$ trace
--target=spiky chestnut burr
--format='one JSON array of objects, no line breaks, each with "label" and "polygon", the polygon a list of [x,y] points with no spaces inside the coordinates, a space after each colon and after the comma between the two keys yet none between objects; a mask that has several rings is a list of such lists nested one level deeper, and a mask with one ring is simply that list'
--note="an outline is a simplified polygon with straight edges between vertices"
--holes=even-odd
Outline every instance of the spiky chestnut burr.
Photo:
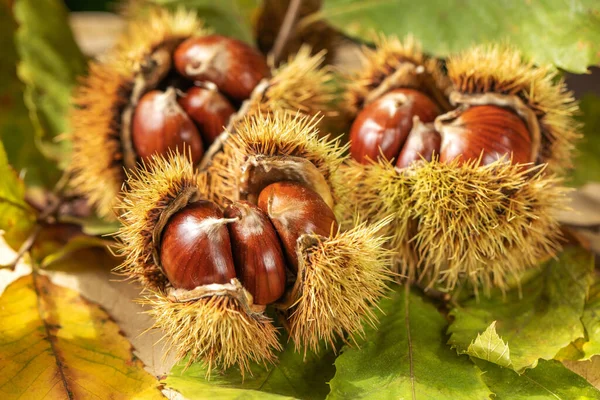
[{"label": "spiky chestnut burr", "polygon": [[[224,139],[221,135],[224,126],[232,125],[244,115],[271,109],[291,109],[310,113],[316,110],[326,110],[331,102],[333,87],[326,84],[331,78],[329,71],[319,69],[323,54],[311,57],[307,48],[288,63],[270,72],[270,78],[263,80],[236,111],[232,102],[213,90],[203,96],[197,93],[216,85],[211,82],[193,82],[177,74],[173,57],[178,46],[187,39],[201,38],[209,34],[195,14],[180,9],[173,13],[157,8],[133,18],[116,46],[100,61],[91,61],[88,75],[82,80],[73,97],[74,108],[70,118],[73,154],[69,169],[73,185],[94,207],[101,217],[114,218],[113,207],[120,198],[120,189],[125,180],[125,171],[134,171],[139,161],[149,154],[138,154],[132,135],[132,120],[141,98],[149,91],[175,87],[180,98],[179,103],[194,121],[205,145],[205,166],[220,148]],[[166,141],[152,151],[162,152],[175,149]],[[191,152],[197,162],[199,152],[192,147]],[[169,136],[177,137],[180,133],[170,131]],[[218,111],[214,110],[216,103],[222,104]],[[212,106],[207,108],[204,100],[209,101]],[[190,87],[196,84],[200,89]]]},{"label": "spiky chestnut burr", "polygon": [[240,281],[244,274],[234,263],[227,225],[237,220],[226,218],[214,203],[205,200],[207,190],[205,175],[197,175],[188,158],[172,154],[167,158],[155,157],[128,177],[128,188],[123,199],[120,218],[122,226],[117,235],[119,242],[118,252],[124,256],[124,261],[117,271],[128,277],[141,282],[148,294],[140,302],[150,305],[148,313],[155,318],[155,327],[164,331],[167,342],[175,351],[179,359],[189,356],[189,363],[202,359],[210,370],[238,365],[243,373],[248,370],[250,362],[270,362],[274,360],[274,351],[281,349],[275,328],[263,312],[265,307],[254,303],[253,297]]},{"label": "spiky chestnut burr", "polygon": [[195,13],[179,9],[173,13],[160,9],[154,9],[145,19],[134,19],[129,22],[122,37],[118,41],[114,49],[107,54],[103,61],[92,61],[89,65],[89,72],[74,93],[73,100],[74,107],[70,116],[70,123],[73,148],[72,159],[68,169],[72,177],[72,184],[96,209],[99,215],[108,218],[114,218],[113,208],[120,198],[120,189],[126,177],[124,171],[136,169],[137,159],[131,137],[131,121],[138,101],[146,92],[154,89],[164,80],[172,66],[171,55],[177,44],[189,37],[207,34]]},{"label": "spiky chestnut burr", "polygon": [[207,151],[199,169],[208,169],[216,154],[220,152],[230,135],[235,135],[237,131],[237,124],[242,122],[244,118],[256,115],[266,115],[272,112],[285,111],[293,114],[300,113],[312,116],[318,113],[327,116],[332,116],[337,113],[331,108],[336,97],[332,74],[330,68],[326,67],[321,68],[325,58],[325,52],[323,51],[311,56],[310,47],[304,46],[294,56],[289,58],[287,63],[284,63],[272,71],[270,79],[258,85],[249,100],[243,103],[237,114],[233,116],[227,127]]},{"label": "spiky chestnut burr", "polygon": [[[358,204],[361,215],[368,221],[380,215],[394,215],[394,222],[385,233],[393,238],[389,246],[396,251],[398,263],[403,272],[416,279],[421,278],[432,284],[442,282],[451,288],[464,277],[476,285],[504,287],[508,278],[518,278],[519,274],[542,258],[554,254],[558,247],[559,225],[552,213],[563,206],[565,189],[551,171],[559,171],[569,163],[567,152],[576,136],[577,125],[571,118],[577,106],[561,81],[556,80],[556,72],[549,67],[535,67],[515,51],[498,46],[476,48],[449,59],[447,69],[455,89],[449,95],[451,101],[460,107],[436,118],[435,124],[418,124],[409,136],[431,137],[431,145],[438,157],[413,163],[398,159],[400,169],[385,161],[364,166],[354,162],[343,168],[339,178],[354,189],[343,196],[351,204]],[[555,149],[568,159],[559,161],[550,149]],[[565,144],[558,150],[557,143]]]},{"label": "spiky chestnut burr", "polygon": [[[336,188],[332,179],[336,170],[343,161],[344,148],[337,141],[326,138],[320,139],[315,118],[280,112],[261,117],[257,116],[245,119],[224,146],[223,152],[217,155],[208,171],[211,177],[211,190],[217,203],[242,200],[257,204],[270,216],[284,245],[288,257],[296,256],[297,271],[293,276],[293,285],[276,305],[297,348],[317,349],[321,340],[333,345],[336,335],[344,337],[348,334],[361,334],[363,320],[374,322],[371,306],[383,295],[390,276],[389,267],[390,253],[381,246],[386,241],[375,233],[388,221],[380,221],[370,226],[361,224],[342,231],[338,228],[333,211],[338,201]],[[309,221],[300,221],[302,216],[323,216]]]}]

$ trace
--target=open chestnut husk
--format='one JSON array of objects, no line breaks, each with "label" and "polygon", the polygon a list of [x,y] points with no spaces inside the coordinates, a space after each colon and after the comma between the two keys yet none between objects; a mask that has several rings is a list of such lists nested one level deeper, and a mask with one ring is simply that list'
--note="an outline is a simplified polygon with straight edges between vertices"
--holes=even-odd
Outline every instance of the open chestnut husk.
[{"label": "open chestnut husk", "polygon": [[268,215],[280,238],[286,257],[289,283],[285,295],[274,304],[296,347],[317,350],[323,341],[334,346],[335,337],[362,333],[363,321],[374,322],[371,306],[383,295],[390,276],[390,252],[382,247],[385,239],[377,234],[389,220],[383,219],[370,225],[360,224],[341,228],[337,218],[339,182],[334,180],[335,172],[344,160],[343,154],[345,150],[336,140],[321,139],[316,120],[301,115],[293,116],[285,112],[245,118],[208,170],[214,200],[221,205],[232,201],[246,201],[256,205]]},{"label": "open chestnut husk", "polygon": [[[443,285],[450,289],[463,280],[469,280],[476,291],[482,286],[486,291],[493,286],[504,288],[508,280],[518,279],[522,271],[558,251],[560,233],[554,212],[565,206],[565,191],[557,174],[570,164],[569,152],[577,135],[577,126],[572,117],[577,105],[562,81],[555,80],[557,72],[549,66],[535,67],[512,49],[500,46],[476,47],[448,59],[447,66],[448,79],[426,79],[442,74],[433,70],[412,39],[401,42],[391,38],[381,42],[376,50],[366,50],[368,57],[366,67],[354,77],[348,87],[348,108],[357,116],[388,93],[404,88],[418,91],[437,104],[442,112],[432,121],[424,121],[413,111],[406,116],[413,119],[413,125],[399,151],[387,153],[385,148],[380,149],[379,158],[366,163],[359,156],[340,168],[339,180],[348,184],[342,197],[349,208],[356,204],[363,221],[375,221],[383,215],[394,215],[394,220],[383,233],[391,238],[387,245],[395,251],[396,267],[412,279],[425,281],[429,285]],[[379,127],[387,122],[378,118]],[[351,214],[341,222],[353,220]]]},{"label": "open chestnut husk", "polygon": [[335,88],[329,82],[332,76],[329,70],[320,68],[325,54],[312,55],[306,48],[282,65],[270,68],[263,56],[249,44],[230,38],[208,33],[196,13],[180,8],[172,12],[155,6],[150,12],[129,17],[124,34],[102,59],[90,61],[89,73],[75,90],[72,100],[74,106],[70,116],[71,137],[73,145],[72,158],[68,168],[75,189],[105,219],[115,219],[114,207],[119,201],[127,172],[133,172],[153,155],[167,156],[172,151],[190,154],[197,169],[205,169],[227,138],[226,127],[233,133],[235,123],[246,115],[280,109],[308,114],[329,109]]},{"label": "open chestnut husk", "polygon": [[[265,304],[257,304],[254,299],[273,301],[270,287],[264,288],[265,277],[256,276],[258,282],[249,282],[245,269],[257,271],[261,266],[249,264],[254,260],[261,261],[257,255],[242,257],[243,264],[235,264],[241,260],[233,255],[244,241],[237,235],[230,235],[229,224],[239,231],[239,216],[226,217],[220,207],[207,199],[208,189],[204,175],[197,175],[189,159],[173,153],[167,158],[155,156],[128,178],[128,187],[121,205],[122,212],[120,219],[122,226],[117,234],[119,242],[118,252],[125,258],[118,272],[141,283],[148,290],[141,302],[150,306],[148,312],[155,320],[155,327],[165,331],[165,339],[179,359],[189,357],[189,362],[205,361],[209,374],[213,368],[224,369],[237,365],[244,374],[252,362],[274,362],[275,352],[281,349],[276,328],[265,314]],[[266,283],[279,282],[285,273],[280,265],[266,270]],[[263,242],[252,247],[252,251],[266,253]],[[270,242],[275,246],[280,246],[278,242]],[[280,247],[274,251],[282,252]]]}]

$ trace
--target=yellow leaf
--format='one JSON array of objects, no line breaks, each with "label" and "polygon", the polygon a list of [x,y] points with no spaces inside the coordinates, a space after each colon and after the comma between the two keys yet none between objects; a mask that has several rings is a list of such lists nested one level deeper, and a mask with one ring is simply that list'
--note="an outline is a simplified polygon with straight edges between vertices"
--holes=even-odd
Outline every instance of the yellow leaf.
[{"label": "yellow leaf", "polygon": [[85,399],[100,398],[123,399],[146,399],[163,398],[156,379],[144,370],[142,362],[133,355],[131,345],[120,333],[117,325],[101,307],[82,298],[77,292],[53,284],[47,277],[36,273],[18,279],[9,286],[0,299],[0,391],[2,399],[25,399],[60,398]]}]

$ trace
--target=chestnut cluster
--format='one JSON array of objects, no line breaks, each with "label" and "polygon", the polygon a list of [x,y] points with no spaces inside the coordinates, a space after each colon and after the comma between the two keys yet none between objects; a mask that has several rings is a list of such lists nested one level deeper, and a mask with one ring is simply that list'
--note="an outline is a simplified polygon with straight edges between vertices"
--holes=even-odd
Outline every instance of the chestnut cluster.
[{"label": "chestnut cluster", "polygon": [[128,15],[124,32],[115,45],[101,60],[91,60],[88,73],[74,92],[72,101],[74,105],[70,118],[73,153],[68,169],[74,187],[103,218],[112,219],[116,217],[114,210],[123,196],[122,188],[128,174],[133,173],[153,155],[165,156],[171,151],[189,154],[197,170],[206,170],[229,136],[244,117],[259,113],[268,114],[277,110],[310,115],[320,112],[330,116],[335,87],[329,84],[332,79],[331,70],[322,67],[325,53],[314,54],[306,47],[278,66],[269,66],[261,54],[247,44],[234,39],[212,34],[195,12],[181,7],[173,11],[151,6],[147,13]]},{"label": "chestnut cluster", "polygon": [[[346,107],[354,119],[350,128],[350,152],[352,160],[340,168],[340,178],[348,187],[343,198],[348,207],[357,207],[362,220],[372,222],[384,215],[392,215],[394,219],[383,234],[389,237],[388,245],[395,253],[395,266],[410,278],[424,280],[431,285],[444,284],[449,289],[465,278],[476,288],[503,287],[541,259],[554,255],[560,247],[560,228],[554,212],[564,207],[566,201],[560,175],[570,164],[573,142],[578,136],[578,125],[573,119],[578,106],[552,66],[537,66],[514,49],[500,45],[478,46],[448,57],[444,69],[439,61],[425,56],[415,39],[409,37],[402,41],[396,38],[381,38],[375,48],[364,49],[365,66],[347,81]],[[350,214],[341,223],[353,220]]]},{"label": "chestnut cluster", "polygon": [[170,217],[163,230],[160,246],[160,265],[173,288],[191,290],[204,285],[228,283],[236,277],[253,297],[253,304],[268,305],[280,299],[287,289],[289,275],[292,286],[298,269],[297,241],[303,235],[317,235],[328,237],[339,228],[332,210],[315,191],[299,183],[282,181],[270,184],[261,191],[256,205],[246,201],[237,201],[230,204],[222,211],[217,204],[208,200],[201,200],[189,203]]},{"label": "chestnut cluster", "polygon": [[515,164],[525,164],[535,161],[534,143],[540,137],[533,137],[525,120],[511,108],[504,105],[499,105],[490,98],[490,104],[476,105],[455,110],[442,114],[440,106],[430,97],[421,91],[410,88],[397,88],[386,93],[362,109],[352,124],[350,149],[352,157],[359,162],[364,164],[382,157],[401,169],[421,160],[429,162],[435,157],[439,162],[448,163],[457,160],[461,162],[474,162],[478,165],[485,166],[504,158]]},{"label": "chestnut cluster", "polygon": [[144,161],[154,154],[165,155],[170,151],[189,151],[193,163],[197,164],[201,161],[205,151],[219,136],[245,100],[249,99],[255,87],[263,80],[270,76],[270,70],[264,58],[257,50],[238,40],[218,35],[188,37],[174,49],[172,63],[176,71],[169,71],[155,89],[143,94],[135,107],[132,120],[131,133],[133,148],[138,157]]}]

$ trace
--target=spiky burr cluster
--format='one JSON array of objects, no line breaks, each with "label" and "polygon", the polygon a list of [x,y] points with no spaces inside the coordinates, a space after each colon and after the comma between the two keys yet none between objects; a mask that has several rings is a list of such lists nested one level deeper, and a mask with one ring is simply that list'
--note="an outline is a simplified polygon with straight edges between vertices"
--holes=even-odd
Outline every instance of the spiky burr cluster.
[{"label": "spiky burr cluster", "polygon": [[[368,320],[373,318],[370,307],[384,292],[389,272],[385,269],[389,262],[390,253],[382,248],[384,239],[376,234],[388,221],[379,219],[371,224],[354,224],[347,230],[332,231],[327,236],[303,235],[297,239],[297,250],[298,264],[293,287],[281,310],[287,321],[290,331],[290,336],[297,346],[317,349],[320,339],[332,344],[336,334],[362,333],[361,321],[365,316]],[[318,119],[286,113],[275,113],[271,115],[247,119],[217,157],[209,169],[211,192],[217,202],[223,204],[230,200],[242,200],[255,201],[264,187],[275,182],[295,182],[310,188],[320,196],[328,206],[339,213],[338,209],[340,188],[333,178],[344,159],[342,155],[346,149],[335,140],[331,140],[326,136],[321,138],[317,127]]]},{"label": "spiky burr cluster", "polygon": [[207,165],[226,139],[224,128],[229,126],[229,132],[235,131],[235,124],[246,115],[280,109],[308,113],[327,111],[332,99],[331,73],[320,67],[325,54],[311,55],[306,48],[277,68],[268,66],[262,55],[244,42],[209,33],[195,13],[182,9],[172,12],[157,8],[142,17],[133,17],[114,49],[98,61],[91,61],[88,74],[81,82],[73,97],[74,108],[71,115],[73,154],[69,168],[73,185],[96,209],[103,218],[114,218],[113,208],[118,202],[126,171],[135,170],[140,161],[147,160],[154,154],[166,155],[170,151],[190,152],[196,168]]},{"label": "spiky burr cluster", "polygon": [[260,115],[246,118],[213,163],[208,174],[199,174],[187,157],[172,153],[166,158],[154,156],[144,165],[130,174],[121,206],[122,227],[118,233],[119,251],[125,258],[119,272],[140,282],[149,291],[143,302],[150,305],[150,313],[180,358],[189,356],[189,362],[203,360],[210,369],[238,365],[244,373],[252,362],[272,362],[280,347],[275,326],[265,313],[267,307],[274,308],[298,350],[318,350],[321,341],[333,346],[336,338],[363,334],[363,321],[376,322],[371,306],[383,295],[390,277],[391,253],[383,247],[385,240],[377,234],[389,220],[372,225],[358,224],[349,230],[339,230],[334,212],[335,190],[328,180],[342,161],[343,148],[336,142],[318,138],[317,119],[276,112],[267,116]]},{"label": "spiky burr cluster", "polygon": [[573,118],[577,105],[554,69],[548,66],[536,66],[512,48],[497,45],[476,47],[448,58],[447,78],[442,74],[437,62],[424,56],[413,39],[409,38],[403,42],[396,39],[381,40],[375,50],[366,50],[365,66],[348,84],[347,107],[356,117],[351,130],[351,153],[354,160],[341,167],[336,178],[347,185],[341,198],[347,200],[348,207],[356,207],[364,221],[373,221],[385,215],[393,215],[393,221],[382,233],[392,238],[387,245],[395,251],[397,267],[412,279],[421,279],[431,285],[444,283],[449,289],[465,278],[477,288],[504,287],[508,279],[518,278],[521,272],[545,257],[553,255],[559,247],[559,227],[553,213],[564,206],[566,190],[557,175],[570,165],[570,155],[579,128]]},{"label": "spiky burr cluster", "polygon": [[[274,351],[281,349],[277,336],[277,330],[267,316],[263,314],[264,307],[255,306],[251,295],[236,278],[223,282],[200,286],[193,291],[174,287],[167,277],[160,260],[162,233],[169,218],[189,204],[206,198],[207,188],[203,175],[198,175],[188,159],[173,153],[166,158],[155,156],[147,164],[131,173],[128,179],[128,189],[123,198],[121,219],[122,227],[117,234],[120,244],[118,251],[126,258],[117,271],[131,279],[139,281],[148,292],[141,303],[150,305],[149,313],[155,318],[155,327],[164,331],[166,340],[180,359],[188,355],[190,363],[201,359],[206,362],[210,370],[215,367],[227,368],[237,364],[243,372],[247,370],[250,362],[274,361]],[[211,260],[199,260],[207,264]]]}]

